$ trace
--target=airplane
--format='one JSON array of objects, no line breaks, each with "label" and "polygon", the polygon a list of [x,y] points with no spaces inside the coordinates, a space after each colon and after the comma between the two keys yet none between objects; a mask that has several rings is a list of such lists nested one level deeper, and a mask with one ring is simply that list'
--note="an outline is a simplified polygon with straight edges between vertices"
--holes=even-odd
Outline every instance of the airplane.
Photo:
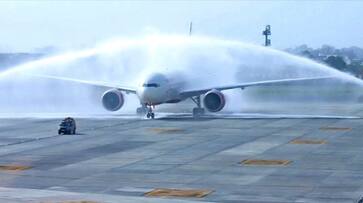
[{"label": "airplane", "polygon": [[153,110],[155,106],[167,103],[177,103],[190,98],[197,106],[193,109],[193,117],[197,118],[205,114],[205,109],[208,111],[213,113],[221,111],[224,107],[226,103],[225,97],[223,91],[233,89],[242,89],[255,86],[264,86],[276,84],[281,84],[320,80],[333,78],[332,76],[310,77],[294,78],[274,80],[269,80],[234,84],[223,86],[218,86],[206,88],[194,89],[185,89],[181,82],[175,83],[168,78],[168,75],[159,73],[155,73],[147,77],[145,81],[138,87],[126,87],[106,82],[74,79],[73,78],[61,77],[49,75],[33,75],[39,77],[67,81],[101,87],[111,88],[102,94],[102,103],[104,108],[109,111],[116,111],[122,108],[125,100],[124,93],[129,94],[136,94],[139,99],[141,106],[136,109],[136,113],[152,119],[156,118]]}]

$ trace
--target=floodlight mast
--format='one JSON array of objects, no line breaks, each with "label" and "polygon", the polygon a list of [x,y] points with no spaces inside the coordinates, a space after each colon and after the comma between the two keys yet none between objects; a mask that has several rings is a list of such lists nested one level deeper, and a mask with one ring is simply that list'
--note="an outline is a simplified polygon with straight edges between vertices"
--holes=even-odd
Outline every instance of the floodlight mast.
[{"label": "floodlight mast", "polygon": [[271,46],[271,39],[269,39],[269,37],[271,34],[271,27],[270,25],[266,25],[265,29],[262,33],[265,37],[265,46]]}]

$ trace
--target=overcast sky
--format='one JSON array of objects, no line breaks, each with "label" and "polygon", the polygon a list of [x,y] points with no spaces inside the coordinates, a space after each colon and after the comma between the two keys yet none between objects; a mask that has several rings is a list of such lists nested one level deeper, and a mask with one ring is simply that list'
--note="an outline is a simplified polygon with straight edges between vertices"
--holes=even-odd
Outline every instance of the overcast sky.
[{"label": "overcast sky", "polygon": [[284,48],[302,44],[317,47],[323,44],[328,44],[339,47],[359,46],[363,48],[363,1],[252,1],[207,1],[203,0],[197,1],[143,1],[0,1],[0,51],[8,50],[17,51],[26,51],[47,46],[72,47],[79,47],[88,46],[114,37],[141,36],[156,29],[162,33],[188,34],[189,21],[193,21],[194,33],[228,39],[240,40],[258,44],[263,44],[262,30],[267,23],[272,25],[272,41],[273,47]]}]

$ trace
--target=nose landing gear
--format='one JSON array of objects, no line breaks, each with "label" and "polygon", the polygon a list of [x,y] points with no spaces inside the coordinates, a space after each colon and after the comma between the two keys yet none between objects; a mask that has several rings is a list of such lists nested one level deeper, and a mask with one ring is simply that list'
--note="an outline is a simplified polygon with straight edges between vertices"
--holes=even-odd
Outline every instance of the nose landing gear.
[{"label": "nose landing gear", "polygon": [[146,116],[147,116],[147,118],[155,119],[154,118],[155,114],[152,112],[148,112]]},{"label": "nose landing gear", "polygon": [[151,105],[142,105],[142,107],[137,108],[136,113],[137,111],[137,115],[141,116],[145,116],[145,114],[147,118],[155,119],[153,118],[155,118],[155,114],[154,114],[153,110],[155,107]]},{"label": "nose landing gear", "polygon": [[150,105],[148,108],[148,111],[146,115],[148,119],[149,118],[154,119],[155,115],[153,111],[153,106]]}]

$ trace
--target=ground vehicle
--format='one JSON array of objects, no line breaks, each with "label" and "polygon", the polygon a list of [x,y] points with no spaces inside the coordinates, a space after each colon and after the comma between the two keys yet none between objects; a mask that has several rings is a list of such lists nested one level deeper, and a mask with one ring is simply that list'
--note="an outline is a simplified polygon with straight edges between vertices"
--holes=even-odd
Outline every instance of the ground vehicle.
[{"label": "ground vehicle", "polygon": [[76,132],[76,124],[74,119],[70,117],[66,117],[68,118],[63,119],[59,126],[58,134],[62,134],[60,133],[67,134],[75,134]]}]

